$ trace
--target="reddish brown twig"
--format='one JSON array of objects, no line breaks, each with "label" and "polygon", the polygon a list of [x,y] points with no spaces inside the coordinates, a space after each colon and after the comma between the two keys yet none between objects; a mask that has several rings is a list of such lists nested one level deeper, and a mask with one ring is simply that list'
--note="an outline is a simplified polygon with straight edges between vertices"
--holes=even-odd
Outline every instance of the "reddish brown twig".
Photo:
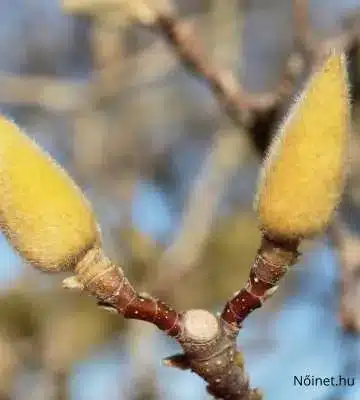
[{"label": "reddish brown twig", "polygon": [[145,294],[139,294],[126,278],[121,268],[117,267],[105,256],[100,248],[92,248],[76,267],[76,278],[80,285],[98,298],[101,305],[119,313],[125,317],[151,322],[168,335],[175,338],[183,348],[184,354],[176,355],[166,360],[166,365],[192,370],[204,379],[208,384],[208,391],[218,399],[245,400],[261,400],[261,394],[256,390],[250,388],[248,378],[236,347],[236,338],[242,322],[253,310],[259,307],[275,290],[279,281],[286,272],[288,267],[296,262],[298,255],[297,249],[300,241],[275,241],[264,235],[260,248],[251,269],[247,285],[228,301],[221,316],[217,317],[204,310],[191,310],[181,313],[177,312],[163,302]]},{"label": "reddish brown twig", "polygon": [[234,295],[227,303],[221,315],[221,317],[226,323],[240,328],[242,322],[251,312],[257,308],[261,307],[262,303],[276,291],[278,283],[287,271],[289,266],[296,262],[298,255],[297,249],[300,241],[286,242],[281,242],[270,239],[264,234],[262,242],[250,271],[249,277],[246,286]]},{"label": "reddish brown twig", "polygon": [[288,267],[296,262],[298,255],[298,250],[299,241],[276,241],[264,235],[261,245],[251,269],[247,285],[229,300],[219,318],[204,310],[192,310],[182,313],[178,313],[161,301],[153,298],[149,295],[137,293],[124,275],[122,269],[113,265],[102,253],[101,249],[92,249],[76,268],[77,276],[80,282],[93,294],[100,300],[100,305],[109,307],[125,317],[147,321],[152,323],[167,334],[177,340],[184,350],[184,354],[177,355],[167,359],[165,364],[183,369],[190,369],[204,379],[208,384],[208,391],[217,398],[237,400],[244,399],[260,399],[262,395],[256,390],[250,389],[248,379],[236,348],[236,337],[243,321],[253,310],[261,306],[264,301],[274,293],[280,280],[287,271]]},{"label": "reddish brown twig", "polygon": [[258,400],[262,398],[258,391],[250,388],[248,378],[236,348],[236,338],[239,328],[227,323],[205,310],[191,310],[179,313],[161,301],[153,298],[149,294],[137,293],[126,277],[122,269],[111,262],[99,247],[93,247],[77,265],[75,269],[75,277],[71,277],[71,286],[68,278],[65,286],[81,289],[85,289],[99,299],[99,305],[121,314],[126,318],[138,319],[152,323],[169,336],[175,338],[184,350],[184,354],[174,356],[166,359],[166,365],[178,367],[182,369],[190,369],[204,379],[208,384],[208,391],[217,398],[233,400]]},{"label": "reddish brown twig", "polygon": [[113,309],[127,318],[142,320],[152,323],[171,337],[176,336],[180,334],[179,315],[176,311],[161,301],[152,297],[145,293],[139,294],[127,279],[122,269],[111,262],[104,254],[101,248],[96,247],[88,251],[83,259],[76,265],[76,279],[79,283],[80,289],[85,288],[100,300],[99,305],[104,307],[108,307]]}]

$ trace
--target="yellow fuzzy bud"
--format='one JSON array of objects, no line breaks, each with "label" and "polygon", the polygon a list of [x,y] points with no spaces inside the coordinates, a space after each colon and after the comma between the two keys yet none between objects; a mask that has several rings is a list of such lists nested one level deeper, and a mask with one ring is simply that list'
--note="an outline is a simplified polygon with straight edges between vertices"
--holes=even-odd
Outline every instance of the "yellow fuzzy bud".
[{"label": "yellow fuzzy bud", "polygon": [[62,168],[25,135],[19,129],[15,124],[0,116],[0,227],[14,248],[31,264],[45,271],[55,271],[73,269],[77,262],[99,239],[99,232],[90,207],[80,190]]},{"label": "yellow fuzzy bud", "polygon": [[271,237],[283,239],[295,239],[312,236],[322,231],[326,226],[339,201],[343,189],[345,164],[347,155],[349,130],[349,113],[348,86],[345,57],[334,53],[310,79],[299,99],[295,102],[272,145],[264,165],[257,195],[257,210],[262,227]]}]

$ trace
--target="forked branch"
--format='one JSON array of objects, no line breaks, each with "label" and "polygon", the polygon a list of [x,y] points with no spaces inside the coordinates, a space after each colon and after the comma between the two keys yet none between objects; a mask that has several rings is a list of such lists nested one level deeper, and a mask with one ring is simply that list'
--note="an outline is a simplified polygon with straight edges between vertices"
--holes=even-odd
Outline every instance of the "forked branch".
[{"label": "forked branch", "polygon": [[[221,316],[215,316],[205,310],[189,310],[185,312],[178,312],[161,301],[143,293],[139,294],[126,278],[121,268],[115,265],[105,256],[100,248],[94,248],[76,265],[76,279],[72,280],[79,289],[85,289],[98,298],[100,306],[111,309],[127,318],[142,320],[152,323],[169,336],[177,340],[185,353],[166,358],[165,365],[191,370],[196,373],[208,383],[208,391],[218,399],[241,400],[257,400],[262,398],[259,391],[250,387],[241,356],[236,347],[236,338],[243,321],[253,310],[259,307],[273,292],[289,265],[293,264],[297,258],[298,241],[278,243],[264,236],[262,243],[251,269],[247,285],[227,303]],[[69,287],[67,278],[65,286]]]}]

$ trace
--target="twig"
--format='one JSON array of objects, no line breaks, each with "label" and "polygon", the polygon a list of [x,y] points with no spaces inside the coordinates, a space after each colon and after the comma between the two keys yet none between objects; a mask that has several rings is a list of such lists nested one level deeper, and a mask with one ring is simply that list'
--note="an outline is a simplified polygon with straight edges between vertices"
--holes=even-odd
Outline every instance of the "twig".
[{"label": "twig", "polygon": [[236,349],[236,338],[242,323],[247,316],[273,294],[279,281],[286,272],[289,265],[294,264],[298,256],[298,241],[276,242],[264,236],[250,273],[247,285],[230,299],[219,318],[204,310],[191,310],[179,313],[161,301],[143,293],[137,293],[124,275],[122,269],[112,264],[98,248],[93,248],[75,268],[78,287],[87,289],[100,300],[99,305],[121,314],[125,317],[151,322],[171,337],[175,338],[184,350],[184,354],[175,355],[165,360],[166,365],[191,370],[203,378],[208,384],[208,391],[218,399],[245,400],[261,399],[261,394],[256,390],[250,389],[248,380],[240,355]]},{"label": "twig", "polygon": [[229,324],[234,325],[240,328],[243,321],[251,312],[257,308],[261,307],[262,303],[274,293],[280,280],[286,273],[290,265],[294,264],[297,260],[298,254],[297,250],[299,243],[298,241],[289,242],[275,242],[264,235],[262,239],[261,245],[250,271],[249,278],[245,287],[238,292],[229,300],[224,309],[221,316],[224,321]]},{"label": "twig", "polygon": [[[180,315],[173,309],[161,301],[156,299],[145,293],[138,294],[123,273],[122,269],[113,265],[108,258],[104,256],[99,248],[95,248],[87,253],[87,255],[77,266],[76,270],[81,282],[89,291],[99,298],[101,306],[105,307],[109,306],[113,307],[126,318],[130,318],[150,322],[169,335],[175,337],[180,334],[181,329],[179,323]],[[79,288],[75,280],[70,282],[73,284],[73,288]],[[70,287],[69,280],[66,280],[65,287]]]},{"label": "twig", "polygon": [[219,70],[208,62],[201,45],[188,22],[179,21],[173,15],[163,14],[159,13],[157,17],[157,26],[166,38],[168,42],[175,51],[184,65],[208,84],[227,114],[236,125],[242,127],[246,127],[250,125],[252,121],[251,111],[264,111],[276,105],[284,95],[288,93],[289,87],[288,82],[282,82],[279,88],[273,93],[268,93],[252,95],[246,93],[240,89],[236,80],[230,71],[225,71]]},{"label": "twig", "polygon": [[166,359],[166,365],[187,369],[189,368],[203,378],[208,384],[208,391],[218,398],[233,400],[257,400],[262,398],[257,390],[250,389],[247,376],[237,354],[236,347],[236,339],[238,328],[227,323],[204,310],[190,310],[186,312],[179,313],[161,301],[145,293],[137,293],[125,276],[122,269],[112,264],[110,260],[105,256],[100,248],[92,248],[87,254],[75,267],[76,278],[66,279],[65,286],[80,289],[86,289],[100,300],[98,305],[121,314],[125,317],[150,322],[155,325],[169,336],[175,338],[183,348],[184,354]]}]

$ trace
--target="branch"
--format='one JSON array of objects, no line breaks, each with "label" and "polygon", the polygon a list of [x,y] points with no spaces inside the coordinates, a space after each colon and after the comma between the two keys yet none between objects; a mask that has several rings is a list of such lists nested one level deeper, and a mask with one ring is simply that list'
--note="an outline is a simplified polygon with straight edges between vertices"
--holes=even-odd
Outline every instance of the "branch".
[{"label": "branch", "polygon": [[189,22],[177,20],[173,15],[157,13],[156,25],[162,33],[185,67],[190,70],[196,75],[205,81],[211,89],[226,113],[235,124],[243,128],[249,126],[252,121],[252,111],[262,112],[277,105],[284,95],[288,94],[289,88],[288,82],[282,82],[279,88],[273,93],[268,93],[252,95],[248,94],[241,90],[236,80],[230,71],[219,70],[208,62],[200,42],[197,38]]},{"label": "branch", "polygon": [[296,262],[298,255],[297,249],[300,241],[291,241],[275,242],[264,235],[260,248],[251,269],[247,285],[229,300],[219,318],[204,310],[191,310],[179,313],[161,301],[145,293],[137,293],[125,276],[121,268],[115,265],[105,256],[100,248],[93,248],[75,268],[76,277],[65,280],[65,287],[74,286],[80,289],[86,289],[99,299],[99,305],[129,318],[146,321],[152,323],[169,336],[177,340],[185,353],[166,358],[165,365],[191,370],[196,373],[208,383],[208,391],[218,399],[245,400],[261,400],[261,394],[255,389],[250,388],[241,357],[236,348],[236,338],[242,323],[247,316],[274,293],[280,280],[287,271],[288,267]]},{"label": "branch", "polygon": [[85,288],[95,295],[99,300],[99,305],[105,307],[110,307],[114,308],[126,318],[130,318],[150,322],[170,336],[175,337],[179,335],[181,330],[179,323],[179,315],[176,311],[159,300],[155,299],[146,293],[137,293],[124,274],[122,269],[112,264],[110,260],[105,256],[100,248],[94,248],[88,252],[84,259],[77,265],[76,269],[77,277],[64,280],[64,287],[69,288],[81,289]]},{"label": "branch", "polygon": [[100,248],[95,247],[88,252],[75,268],[75,276],[68,278],[64,281],[64,287],[81,290],[85,289],[95,296],[99,301],[100,306],[129,318],[145,321],[152,323],[169,336],[177,340],[185,353],[165,359],[165,365],[177,367],[183,369],[190,369],[204,379],[208,384],[208,391],[217,398],[233,400],[261,400],[261,395],[257,390],[249,388],[249,381],[239,354],[236,349],[236,338],[239,328],[223,322],[223,320],[204,310],[191,310],[179,313],[163,302],[145,293],[137,293],[124,274],[123,270],[114,264],[105,256]]},{"label": "branch", "polygon": [[299,254],[297,251],[299,245],[299,241],[285,241],[281,242],[272,240],[263,234],[262,242],[250,271],[249,277],[245,287],[238,292],[227,302],[221,315],[222,320],[226,323],[239,328],[246,317],[253,311],[261,306],[265,300],[269,298],[277,289],[279,281],[286,273],[290,265],[295,264]]},{"label": "branch", "polygon": [[167,41],[184,66],[208,84],[227,114],[237,126],[245,127],[251,124],[254,112],[263,112],[276,106],[293,88],[286,78],[274,92],[250,95],[240,88],[234,76],[230,71],[218,69],[208,60],[200,42],[189,21],[179,21],[175,15],[173,8],[167,1],[162,1],[160,5],[155,2],[139,0],[126,1],[113,0],[105,3],[98,0],[84,0],[79,3],[72,0],[62,0],[62,6],[65,12],[77,15],[88,15],[105,24],[107,15],[116,13],[112,21],[126,19],[139,22],[158,30]]}]

